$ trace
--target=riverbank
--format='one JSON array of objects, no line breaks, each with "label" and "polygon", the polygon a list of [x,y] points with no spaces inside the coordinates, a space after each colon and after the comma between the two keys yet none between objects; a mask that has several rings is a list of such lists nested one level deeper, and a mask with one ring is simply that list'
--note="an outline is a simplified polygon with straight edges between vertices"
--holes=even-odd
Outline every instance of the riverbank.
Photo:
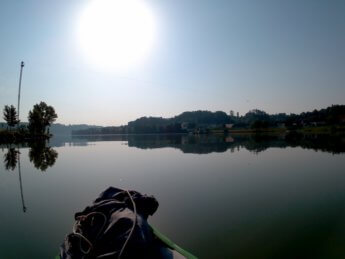
[{"label": "riverbank", "polygon": [[23,130],[0,130],[0,143],[6,144],[4,143],[12,144],[10,143],[28,142],[38,140],[46,140],[48,139],[53,135],[49,134],[33,135],[28,132],[29,131]]},{"label": "riverbank", "polygon": [[[225,132],[229,134],[234,133],[248,133],[252,134],[261,133],[286,133],[293,132],[306,134],[310,133],[315,134],[328,134],[341,133],[345,133],[345,126],[332,125],[330,126],[321,126],[296,128],[270,128],[256,129],[242,128],[234,129],[230,129]],[[218,131],[215,130],[210,132],[219,134],[222,132],[218,130]]]}]

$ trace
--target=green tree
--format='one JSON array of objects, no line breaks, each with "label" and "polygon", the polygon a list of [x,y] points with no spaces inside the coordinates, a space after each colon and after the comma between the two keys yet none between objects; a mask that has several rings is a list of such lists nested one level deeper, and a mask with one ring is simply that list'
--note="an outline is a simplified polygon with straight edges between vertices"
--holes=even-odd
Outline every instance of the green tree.
[{"label": "green tree", "polygon": [[3,117],[4,119],[7,123],[9,127],[13,127],[19,123],[19,121],[17,117],[17,113],[16,109],[12,104],[11,106],[5,105],[3,112]]},{"label": "green tree", "polygon": [[40,102],[40,103],[33,106],[33,110],[29,112],[28,120],[29,122],[28,128],[31,134],[37,135],[41,135],[45,133],[46,133],[46,131],[50,126],[56,119],[58,117],[53,107],[52,106],[48,106],[45,102]]}]

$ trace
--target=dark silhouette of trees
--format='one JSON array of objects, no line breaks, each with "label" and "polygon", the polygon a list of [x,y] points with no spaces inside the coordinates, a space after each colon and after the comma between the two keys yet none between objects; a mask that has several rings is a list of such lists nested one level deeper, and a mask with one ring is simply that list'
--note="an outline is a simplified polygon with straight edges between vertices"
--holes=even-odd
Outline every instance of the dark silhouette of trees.
[{"label": "dark silhouette of trees", "polygon": [[265,112],[257,109],[255,109],[246,113],[244,117],[244,121],[248,123],[249,125],[256,121],[268,121],[270,120],[270,116]]},{"label": "dark silhouette of trees", "polygon": [[289,114],[283,113],[273,114],[269,114],[264,111],[258,109],[254,109],[250,111],[243,116],[234,116],[234,112],[230,110],[230,116],[221,111],[214,112],[208,111],[196,111],[184,112],[172,118],[152,117],[142,117],[130,122],[126,125],[118,127],[97,127],[75,131],[73,133],[74,135],[121,134],[133,133],[144,134],[167,133],[184,133],[189,132],[206,133],[215,129],[218,130],[224,129],[228,124],[232,124],[231,128],[237,130],[248,129],[263,130],[269,128],[275,128],[292,130],[296,130],[303,127],[322,126],[330,126],[336,131],[344,131],[345,121],[345,105],[333,105],[327,108],[299,114]]},{"label": "dark silhouette of trees", "polygon": [[172,118],[150,117],[143,117],[136,120],[128,123],[128,133],[185,133],[187,132],[185,128],[182,128],[182,124],[186,124],[188,128],[203,127],[201,128],[214,127],[223,127],[223,125],[231,122],[231,118],[224,112],[220,111],[213,112],[209,111],[202,111],[198,110],[200,111],[186,112]]},{"label": "dark silhouette of trees", "polygon": [[46,130],[48,130],[47,133],[49,133],[49,126],[56,120],[57,116],[53,107],[52,106],[48,106],[45,102],[40,102],[40,103],[33,106],[33,110],[29,112],[28,119],[29,123],[28,128],[31,134],[36,135],[42,135],[46,133]]},{"label": "dark silhouette of trees", "polygon": [[230,111],[229,115],[230,113],[230,117],[234,117],[235,115],[233,114],[235,114],[233,110],[230,110]]},{"label": "dark silhouette of trees", "polygon": [[11,106],[5,105],[3,112],[3,118],[7,123],[10,128],[11,128],[18,124],[19,122],[18,118],[17,117],[17,113],[16,109],[12,104]]},{"label": "dark silhouette of trees", "polygon": [[12,171],[16,168],[18,161],[19,151],[18,151],[14,148],[8,148],[8,150],[6,154],[4,156],[4,164],[6,169],[8,170],[12,170]]},{"label": "dark silhouette of trees", "polygon": [[269,122],[266,120],[256,120],[251,124],[251,128],[257,130],[264,129],[269,127]]},{"label": "dark silhouette of trees", "polygon": [[46,146],[46,145],[45,141],[37,141],[30,144],[29,156],[30,162],[32,162],[36,168],[42,171],[46,171],[48,167],[50,167],[54,165],[58,156],[58,154],[55,150],[50,147]]},{"label": "dark silhouette of trees", "polygon": [[174,122],[181,123],[185,122],[192,123],[209,125],[214,124],[223,124],[230,123],[231,119],[230,118],[225,112],[221,111],[212,112],[210,111],[204,111],[198,110],[200,111],[185,112],[171,119]]}]

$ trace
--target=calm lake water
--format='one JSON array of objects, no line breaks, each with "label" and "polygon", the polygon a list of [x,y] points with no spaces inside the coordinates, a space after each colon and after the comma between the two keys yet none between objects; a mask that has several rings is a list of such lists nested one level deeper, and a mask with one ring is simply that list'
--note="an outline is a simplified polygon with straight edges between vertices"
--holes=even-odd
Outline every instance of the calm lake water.
[{"label": "calm lake water", "polygon": [[54,258],[66,234],[71,232],[75,213],[91,203],[104,189],[110,186],[131,189],[155,196],[160,205],[156,213],[149,221],[178,244],[202,258],[345,258],[345,136],[259,136],[247,135],[217,136],[155,135],[137,136],[120,136],[67,138],[54,137],[47,146],[40,142],[29,145],[11,146],[1,145],[0,153],[0,195],[0,258]]}]

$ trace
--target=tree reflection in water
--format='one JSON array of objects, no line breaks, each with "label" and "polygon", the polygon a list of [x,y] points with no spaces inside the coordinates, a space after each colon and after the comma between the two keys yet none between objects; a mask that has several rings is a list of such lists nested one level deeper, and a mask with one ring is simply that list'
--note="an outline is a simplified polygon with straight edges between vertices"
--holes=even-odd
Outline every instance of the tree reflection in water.
[{"label": "tree reflection in water", "polygon": [[21,197],[22,204],[22,208],[24,213],[26,212],[27,208],[25,205],[23,190],[22,180],[21,173],[20,159],[20,155],[19,146],[17,151],[16,148],[10,146],[8,149],[7,153],[4,156],[4,163],[6,170],[10,170],[14,171],[18,164],[18,169],[19,181]]},{"label": "tree reflection in water", "polygon": [[4,158],[4,163],[6,170],[11,170],[13,171],[16,167],[18,162],[19,152],[15,148],[11,147],[9,147],[7,153],[5,153]]},{"label": "tree reflection in water", "polygon": [[39,142],[34,142],[29,144],[30,149],[29,152],[29,156],[30,162],[32,162],[36,168],[42,171],[42,172],[46,171],[48,167],[50,167],[54,165],[58,156],[58,154],[55,150],[48,146],[46,146],[46,142],[44,141],[37,141]]},{"label": "tree reflection in water", "polygon": [[[32,162],[36,168],[42,171],[46,171],[48,167],[50,167],[54,165],[58,156],[58,154],[55,150],[50,147],[46,146],[46,141],[40,141],[38,142],[34,142],[29,144],[30,149],[29,152],[29,156],[30,162]],[[20,150],[10,146],[4,156],[4,163],[6,170],[15,170],[18,166],[19,183],[22,205],[23,212],[25,213],[27,209],[25,205],[23,189],[21,170],[20,161]]]},{"label": "tree reflection in water", "polygon": [[230,135],[204,134],[197,135],[177,134],[166,135],[162,134],[132,135],[102,135],[80,136],[73,136],[74,143],[84,143],[100,141],[118,141],[127,142],[128,146],[143,149],[152,149],[169,147],[179,149],[184,153],[203,154],[207,154],[215,152],[221,153],[230,150],[231,152],[238,151],[243,148],[251,152],[258,154],[270,148],[302,147],[304,149],[311,149],[317,151],[328,152],[334,154],[338,154],[345,153],[345,134],[341,133],[337,134],[306,134],[295,132],[290,132],[286,134],[284,133],[273,134],[265,133],[248,134],[234,133]]}]

